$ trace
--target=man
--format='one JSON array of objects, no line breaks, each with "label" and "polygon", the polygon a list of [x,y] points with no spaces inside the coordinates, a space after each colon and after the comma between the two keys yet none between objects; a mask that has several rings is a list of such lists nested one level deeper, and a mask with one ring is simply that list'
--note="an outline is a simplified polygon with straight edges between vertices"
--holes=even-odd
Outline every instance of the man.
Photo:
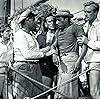
[{"label": "man", "polygon": [[88,2],[87,1],[84,5],[84,9],[85,17],[86,22],[83,28],[84,28],[85,34],[86,32],[88,37],[84,36],[82,37],[84,38],[80,38],[79,42],[82,43],[88,47],[87,50],[83,51],[86,52],[85,60],[88,65],[89,68],[91,68],[91,70],[89,74],[89,81],[90,93],[92,98],[99,99],[100,97],[100,69],[99,71],[100,67],[100,22],[97,17],[99,10],[99,4],[92,1]]},{"label": "man", "polygon": [[[79,46],[77,41],[80,36],[81,38],[83,33],[84,35],[84,33],[81,27],[76,24],[71,23],[71,20],[69,19],[73,18],[73,15],[69,13],[71,12],[67,10],[58,10],[56,16],[57,20],[56,23],[58,27],[58,29],[56,33],[57,40],[57,44],[60,60],[59,76],[58,81],[58,85],[62,83],[63,82],[67,81],[75,76],[81,67],[81,64],[79,63],[77,64],[78,60],[77,62],[79,55]],[[64,95],[61,95],[57,94],[56,93],[55,98],[78,98],[78,78],[75,79],[71,81],[72,82],[67,83],[63,86],[58,87],[57,90],[59,92]],[[64,97],[65,96],[67,97]]]},{"label": "man", "polygon": [[[25,11],[20,15],[18,23],[21,24],[21,28],[14,34],[14,60],[15,62],[13,66],[19,71],[24,74],[28,76],[33,79],[37,80],[38,82],[42,82],[42,76],[40,68],[39,59],[40,58],[44,57],[44,56],[46,52],[42,50],[39,49],[39,45],[36,39],[35,38],[34,33],[31,32],[34,32],[36,30],[35,17],[35,16],[30,9],[28,9]],[[16,97],[17,98],[22,98],[29,97],[31,98],[43,92],[42,87],[37,84],[33,83],[33,85],[31,82],[20,75],[16,73],[15,78],[15,85],[14,94]]]},{"label": "man", "polygon": [[2,36],[0,44],[0,96],[4,98],[5,100],[7,98],[7,94],[6,87],[7,89],[6,84],[7,86],[6,79],[7,81],[6,76],[6,71],[8,70],[6,70],[8,66],[8,62],[11,61],[12,61],[13,55],[13,46],[11,40],[10,42],[10,38],[11,34],[9,33],[11,33],[9,27],[7,27],[1,35]]},{"label": "man", "polygon": [[[52,87],[53,86],[53,82],[54,82],[56,86],[57,82],[56,78],[57,74],[57,70],[58,72],[57,66],[54,64],[53,59],[53,55],[55,54],[51,53],[48,57],[42,58],[40,60],[40,65],[42,73],[42,78],[43,84],[44,84],[49,87]],[[40,49],[43,48],[48,47],[46,46],[51,46],[52,49],[53,45],[54,41],[55,43],[55,17],[52,15],[48,15],[50,16],[46,17],[45,21],[45,25],[44,29],[45,27],[45,32],[42,32],[37,38],[37,39],[39,43]],[[44,92],[45,91],[48,89],[44,88]],[[48,96],[48,94],[46,94],[46,99]],[[51,98],[53,98],[52,96]]]}]

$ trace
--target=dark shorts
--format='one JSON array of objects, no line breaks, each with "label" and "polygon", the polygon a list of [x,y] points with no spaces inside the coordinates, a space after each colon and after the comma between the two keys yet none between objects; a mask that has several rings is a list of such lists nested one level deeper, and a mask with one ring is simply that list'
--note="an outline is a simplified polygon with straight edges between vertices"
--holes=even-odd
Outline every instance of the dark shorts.
[{"label": "dark shorts", "polygon": [[44,76],[48,77],[52,79],[56,74],[57,76],[58,68],[56,65],[55,66],[51,58],[47,57],[49,58],[41,59],[40,62],[40,66],[43,77]]}]

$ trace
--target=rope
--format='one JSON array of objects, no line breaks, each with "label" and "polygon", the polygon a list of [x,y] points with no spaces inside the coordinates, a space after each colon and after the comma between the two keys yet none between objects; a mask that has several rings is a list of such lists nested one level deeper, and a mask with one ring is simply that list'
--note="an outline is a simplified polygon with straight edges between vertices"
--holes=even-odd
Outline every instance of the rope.
[{"label": "rope", "polygon": [[[49,89],[51,88],[47,86],[31,78],[30,77],[23,74],[12,67],[10,65],[11,70],[13,70],[15,72],[28,79],[29,81],[34,82],[41,86],[45,87],[45,88]],[[57,93],[67,98],[69,97],[67,97],[63,94],[60,93],[55,90],[52,90],[52,91]]]},{"label": "rope", "polygon": [[80,10],[80,11],[73,13],[73,15],[77,14],[85,10]]},{"label": "rope", "polygon": [[[34,80],[27,76],[27,77],[22,74],[16,70],[11,67],[12,70],[18,73],[31,81],[36,83],[48,89],[50,89],[32,98],[34,99],[41,96],[42,95],[43,95],[51,91],[58,93],[66,97],[67,98],[65,95],[60,93],[53,89],[57,89],[56,88],[61,86],[69,82],[83,74],[91,70],[92,68],[87,70],[83,72],[68,80],[67,81],[60,84],[52,88],[49,87],[35,80]],[[81,10],[75,13],[72,14],[75,14],[79,13],[85,10]],[[100,71],[100,69],[97,68],[95,69]],[[8,63],[6,62],[0,62],[3,63]],[[99,1],[98,3],[100,3]],[[95,66],[94,65],[94,67],[95,67]]]},{"label": "rope", "polygon": [[81,75],[84,74],[89,71],[93,68],[97,66],[93,66],[92,68],[88,69],[85,71],[84,71],[81,73],[66,81],[50,89],[32,98],[35,99],[51,91],[57,88],[58,87],[59,87],[68,83],[75,79]]},{"label": "rope", "polygon": [[[48,89],[50,89],[32,98],[34,99],[43,95],[51,91],[55,92],[67,98],[71,98],[70,97],[66,97],[66,95],[65,94],[61,94],[61,93],[53,89],[57,89],[56,88],[66,84],[67,83],[73,80],[83,74],[89,71],[93,68],[96,67],[97,66],[92,67],[91,69],[87,69],[87,70],[83,72],[68,80],[67,81],[60,84],[52,88],[49,87],[31,78],[27,76],[16,70],[12,67],[11,66],[10,64],[11,71],[12,70],[26,78],[32,82],[38,83],[37,84],[42,86]],[[96,68],[95,68],[95,70],[99,70],[100,72],[100,69]],[[7,62],[3,62],[1,63],[5,63]],[[93,70],[94,70],[94,69],[93,69]]]}]

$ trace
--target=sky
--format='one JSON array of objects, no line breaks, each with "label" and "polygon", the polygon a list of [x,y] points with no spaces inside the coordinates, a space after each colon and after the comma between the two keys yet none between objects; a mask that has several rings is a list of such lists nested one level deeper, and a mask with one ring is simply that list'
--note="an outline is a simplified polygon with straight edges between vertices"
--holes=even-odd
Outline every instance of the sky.
[{"label": "sky", "polygon": [[[57,7],[59,9],[65,9],[70,10],[71,13],[77,13],[75,12],[79,11],[83,9],[83,4],[88,1],[91,1],[89,0],[50,0],[46,2],[54,6],[55,7]],[[23,7],[26,7],[36,2],[37,1],[39,0],[23,0]],[[22,7],[22,3],[21,5],[22,0],[15,0],[15,8],[17,9]],[[11,16],[14,12],[14,0],[10,0],[12,1],[11,4]],[[84,13],[82,12],[77,14],[73,15],[75,16],[78,16],[83,17]],[[94,0],[92,1],[99,2],[100,2],[100,0]],[[100,18],[100,13],[98,15]]]},{"label": "sky", "polygon": [[[78,11],[83,10],[83,4],[88,1],[90,1],[92,0],[50,0],[47,2],[55,7],[57,7],[59,9],[65,9],[70,10],[71,13],[76,13]],[[79,16],[83,17],[84,13],[83,12],[81,13],[73,15],[75,16]],[[93,1],[98,2],[100,2],[100,0],[93,0]]]}]

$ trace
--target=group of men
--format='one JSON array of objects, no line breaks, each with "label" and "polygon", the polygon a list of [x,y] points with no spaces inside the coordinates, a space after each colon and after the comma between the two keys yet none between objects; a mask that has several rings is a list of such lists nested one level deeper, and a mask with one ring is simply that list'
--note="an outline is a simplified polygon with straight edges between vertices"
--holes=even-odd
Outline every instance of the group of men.
[{"label": "group of men", "polygon": [[[40,23],[39,24],[41,24],[41,20],[44,20],[44,24],[43,24],[41,32],[37,36],[36,32],[38,33],[36,29],[40,30],[41,26],[39,26],[36,20],[35,19],[36,15],[31,11],[33,10],[28,9],[22,13],[19,17],[17,24],[19,24],[20,28],[15,32],[13,37],[14,37],[13,45],[14,57],[13,67],[17,70],[35,80],[41,83],[42,83],[50,88],[52,88],[52,86],[58,86],[55,91],[57,92],[52,91],[43,95],[37,98],[48,98],[48,95],[51,95],[51,98],[62,99],[68,98],[77,99],[79,96],[79,78],[74,78],[74,77],[80,73],[81,71],[81,63],[83,59],[84,59],[86,63],[91,70],[89,72],[89,80],[90,94],[91,98],[96,98],[94,99],[100,98],[100,80],[99,82],[100,76],[100,62],[99,58],[100,42],[99,36],[100,38],[100,28],[99,30],[100,23],[97,17],[99,10],[99,4],[92,1],[88,2],[86,2],[84,5],[85,22],[86,22],[83,27],[71,22],[71,18],[74,18],[73,14],[71,14],[69,10],[58,10],[57,9],[56,14],[50,14],[44,19],[40,18],[38,19]],[[35,83],[31,82],[27,79],[16,73],[14,73],[14,81],[13,94],[15,98],[21,98],[29,97],[31,98],[38,95],[47,90],[49,89],[41,86]],[[81,51],[79,54],[79,47],[81,47]],[[64,82],[66,82],[66,84],[60,85]],[[70,81],[68,80],[72,79],[73,77],[74,79]]]}]

